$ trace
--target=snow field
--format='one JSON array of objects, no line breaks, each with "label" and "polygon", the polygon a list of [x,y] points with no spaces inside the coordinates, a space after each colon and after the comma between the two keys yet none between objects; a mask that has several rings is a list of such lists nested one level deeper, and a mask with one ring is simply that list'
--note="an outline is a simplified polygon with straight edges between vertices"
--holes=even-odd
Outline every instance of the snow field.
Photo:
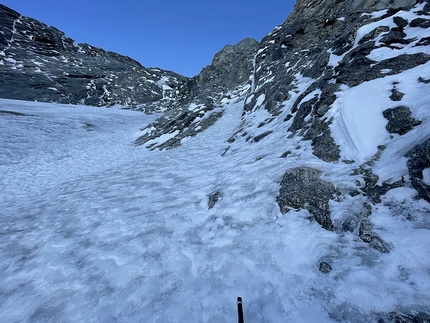
[{"label": "snow field", "polygon": [[[174,150],[152,151],[132,146],[142,127],[156,117],[116,108],[106,109],[0,100],[0,110],[19,112],[27,115],[0,114],[0,173],[0,200],[2,207],[0,222],[0,321],[15,322],[230,322],[236,320],[236,296],[243,296],[246,321],[260,322],[335,322],[342,316],[353,322],[365,322],[374,313],[396,311],[401,304],[422,307],[429,298],[429,222],[424,220],[429,212],[429,203],[412,201],[414,190],[392,191],[371,217],[377,231],[391,246],[390,254],[383,255],[372,249],[352,233],[341,234],[324,230],[315,222],[310,222],[308,211],[292,211],[282,216],[276,203],[281,178],[288,168],[306,165],[322,170],[324,179],[333,181],[342,191],[351,186],[350,166],[340,163],[324,163],[314,156],[309,143],[296,138],[286,139],[288,123],[273,122],[266,127],[274,132],[259,142],[251,144],[240,137],[222,157],[228,145],[227,140],[240,126],[246,126],[250,134],[259,135],[258,124],[271,116],[263,109],[247,114],[241,122],[243,102],[226,104],[224,116],[214,125]],[[364,200],[361,196],[331,202],[334,223],[359,211]],[[224,194],[213,209],[208,210],[208,195],[220,190]],[[318,269],[320,261],[330,261],[334,270],[325,276]],[[410,220],[402,213],[403,207],[415,212]],[[345,114],[334,115],[350,128]],[[287,149],[292,152],[288,158],[279,158]],[[359,135],[358,125],[353,131],[352,139]],[[352,145],[341,148],[349,155]],[[306,88],[307,80],[303,80],[302,91]],[[386,169],[388,164],[381,164],[380,169]]]}]

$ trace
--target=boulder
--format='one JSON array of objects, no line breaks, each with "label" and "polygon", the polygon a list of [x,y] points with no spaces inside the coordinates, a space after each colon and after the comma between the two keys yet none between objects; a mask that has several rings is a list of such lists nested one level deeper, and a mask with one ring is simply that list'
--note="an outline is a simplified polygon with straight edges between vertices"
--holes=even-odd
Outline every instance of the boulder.
[{"label": "boulder", "polygon": [[324,229],[332,231],[334,229],[332,221],[330,217],[329,201],[334,198],[338,191],[332,183],[324,181],[320,179],[321,171],[308,167],[297,167],[286,172],[281,182],[281,186],[277,201],[282,213],[287,213],[291,208],[296,209],[306,209],[312,214],[315,219]]},{"label": "boulder", "polygon": [[421,121],[416,120],[412,118],[412,114],[409,108],[405,106],[399,106],[397,107],[388,109],[383,111],[383,115],[388,121],[386,128],[389,133],[396,133],[400,135],[404,135],[411,130],[416,126],[421,124]]},{"label": "boulder", "polygon": [[410,22],[410,26],[412,27],[429,28],[430,26],[430,19],[420,18],[416,18]]},{"label": "boulder", "polygon": [[430,168],[430,138],[418,145],[405,154],[405,157],[408,158],[407,164],[411,178],[411,182],[413,186],[417,191],[419,196],[424,199],[430,203],[430,186],[423,182],[423,172],[426,168]]},{"label": "boulder", "polygon": [[390,100],[395,101],[401,101],[404,95],[405,94],[401,92],[394,88],[391,92],[392,92],[391,97],[390,95]]},{"label": "boulder", "polygon": [[209,195],[208,200],[208,209],[212,209],[219,200],[219,199],[223,197],[223,193],[219,191],[217,191]]},{"label": "boulder", "polygon": [[319,271],[323,273],[323,274],[327,274],[331,272],[332,271],[332,267],[329,263],[325,262],[321,262],[319,266]]}]

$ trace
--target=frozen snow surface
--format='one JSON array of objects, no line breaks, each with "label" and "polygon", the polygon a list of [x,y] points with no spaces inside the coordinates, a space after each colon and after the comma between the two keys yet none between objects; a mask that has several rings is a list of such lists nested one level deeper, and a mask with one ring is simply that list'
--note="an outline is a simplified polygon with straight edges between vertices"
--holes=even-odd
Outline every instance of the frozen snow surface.
[{"label": "frozen snow surface", "polygon": [[[0,276],[0,322],[236,322],[236,296],[243,297],[246,322],[370,322],[377,314],[395,311],[428,309],[430,296],[430,204],[416,198],[416,191],[407,187],[391,190],[373,210],[371,218],[375,231],[389,244],[390,252],[382,255],[351,233],[330,232],[308,219],[310,214],[304,210],[281,214],[276,201],[282,177],[287,169],[305,165],[317,168],[341,190],[351,185],[350,166],[343,163],[326,163],[313,156],[311,146],[303,141],[299,147],[297,139],[285,140],[285,123],[274,123],[273,134],[254,144],[238,141],[226,153],[227,141],[240,125],[244,102],[225,103],[223,117],[214,125],[174,150],[152,151],[132,145],[143,127],[156,117],[114,107],[109,109],[0,100]],[[341,107],[355,101],[358,89],[343,89],[339,95],[333,128],[338,140],[345,125],[349,140],[341,143],[344,155],[369,156],[374,145],[385,141],[385,137],[357,139],[363,134],[362,114],[350,115]],[[364,198],[345,195],[343,199],[330,202],[333,222],[362,207]],[[406,135],[410,140],[395,137],[386,148],[387,155],[395,156],[411,142],[420,138],[429,121],[423,119],[423,124]],[[382,156],[377,168],[381,174],[387,174],[393,165]],[[208,196],[219,191],[224,193],[213,209],[208,209]],[[321,260],[330,263],[334,269],[326,275],[318,271]],[[375,136],[383,133],[383,119],[374,117]],[[268,116],[267,110],[260,109],[254,112],[255,124]],[[404,159],[397,167],[398,172],[408,174]],[[293,152],[288,158],[279,158],[287,149]],[[417,105],[414,114],[424,113]]]},{"label": "frozen snow surface", "polygon": [[401,104],[408,103],[412,111],[412,115],[425,120],[427,127],[418,128],[409,133],[406,140],[402,141],[407,146],[395,146],[399,151],[399,158],[416,144],[427,139],[429,134],[428,130],[430,99],[429,86],[418,81],[420,75],[430,78],[430,62],[423,65],[406,71],[396,75],[365,82],[353,88],[344,87],[342,91],[337,94],[338,98],[326,116],[334,118],[331,129],[336,141],[340,146],[344,158],[364,162],[377,153],[379,145],[387,144],[390,140],[390,136],[385,127],[388,122],[383,116],[382,112],[387,109],[397,107],[399,103],[389,99],[389,94],[394,84],[406,94]]},{"label": "frozen snow surface", "polygon": [[[256,57],[269,49],[267,45],[254,54],[251,81],[225,93],[215,107],[221,116],[210,128],[199,126],[174,149],[150,150],[134,144],[148,124],[147,132],[155,131],[157,114],[150,115],[118,107],[102,108],[6,100],[0,102],[0,322],[125,322],[194,322],[221,323],[237,321],[236,298],[242,296],[246,322],[395,322],[390,313],[430,313],[430,204],[420,197],[412,186],[405,154],[430,137],[430,62],[394,75],[388,67],[380,77],[353,87],[341,86],[318,121],[326,121],[341,157],[327,163],[315,155],[311,140],[304,140],[303,133],[289,133],[295,102],[306,103],[325,94],[320,88],[309,89],[316,80],[299,72],[297,64],[282,63],[293,78],[291,89],[273,114],[267,104],[271,94],[264,89],[277,81],[271,70],[257,78],[263,68]],[[320,170],[322,180],[332,183],[339,194],[328,203],[334,231],[324,230],[306,209],[291,210],[282,215],[277,201],[283,176],[288,170],[304,166]],[[418,40],[430,37],[430,28],[407,27],[403,30],[412,43],[376,47],[366,56],[376,62],[404,54],[429,53],[429,46],[419,45]],[[406,107],[415,121],[407,133],[388,132],[384,110]],[[352,50],[376,27],[396,27],[392,17],[384,18],[386,10],[372,14],[381,20],[359,27]],[[363,221],[384,244],[383,253],[364,242],[359,233]],[[171,127],[144,146],[167,143],[182,133],[184,127]],[[166,77],[150,82],[168,98],[172,90]],[[381,188],[380,202],[372,203],[363,187]],[[329,66],[336,67],[348,53],[337,56],[333,49],[326,49],[330,55]],[[396,15],[409,21],[419,16],[420,3],[412,12],[399,11]],[[422,184],[430,185],[429,167],[422,169]],[[195,113],[203,107],[194,101],[184,111]],[[395,101],[391,97],[394,90],[401,94]],[[363,215],[364,207],[371,208],[371,214]],[[386,32],[375,37],[376,46]],[[18,65],[5,58],[0,63]],[[321,270],[322,263],[332,270]],[[310,114],[303,121],[312,122]]]}]

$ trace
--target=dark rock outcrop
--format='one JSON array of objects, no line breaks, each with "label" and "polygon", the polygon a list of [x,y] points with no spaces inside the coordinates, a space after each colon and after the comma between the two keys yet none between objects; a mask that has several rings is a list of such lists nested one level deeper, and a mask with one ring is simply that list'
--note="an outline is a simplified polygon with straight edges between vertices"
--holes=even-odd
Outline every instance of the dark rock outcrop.
[{"label": "dark rock outcrop", "polygon": [[314,217],[317,222],[325,229],[332,231],[334,227],[330,217],[329,202],[338,193],[335,187],[332,183],[320,180],[321,171],[308,167],[298,167],[286,172],[281,182],[281,186],[277,201],[282,213],[287,213],[291,208],[296,209],[307,209]]},{"label": "dark rock outcrop", "polygon": [[389,251],[384,242],[378,235],[372,232],[373,225],[371,223],[368,219],[363,219],[360,226],[359,231],[359,236],[362,240],[363,242],[367,243],[375,249],[382,253],[388,253]]},{"label": "dark rock outcrop", "polygon": [[388,121],[386,128],[389,133],[396,133],[402,135],[410,131],[416,126],[420,125],[421,121],[416,120],[412,118],[412,114],[409,108],[405,106],[398,106],[400,107],[391,108],[383,111],[383,115]]},{"label": "dark rock outcrop", "polygon": [[246,83],[253,72],[253,57],[259,46],[259,44],[255,39],[247,38],[235,45],[227,45],[219,52],[213,58],[211,65],[205,67],[197,77],[197,83],[201,88],[214,87],[219,87],[222,89],[233,89],[242,83]]},{"label": "dark rock outcrop", "polygon": [[423,180],[423,172],[426,168],[430,168],[430,139],[427,139],[426,141],[410,150],[405,156],[408,160],[407,164],[411,178],[412,185],[417,191],[419,196],[424,199],[430,203],[430,186],[426,184]]},{"label": "dark rock outcrop", "polygon": [[323,273],[323,274],[327,274],[331,272],[332,271],[332,267],[329,263],[325,262],[321,262],[319,266],[319,271]]},{"label": "dark rock outcrop", "polygon": [[393,313],[389,316],[393,317],[395,323],[430,323],[430,314],[422,312],[421,313],[407,314],[403,314]]},{"label": "dark rock outcrop", "polygon": [[212,209],[219,200],[219,199],[223,197],[223,193],[219,191],[217,191],[209,195],[208,200],[208,209]]},{"label": "dark rock outcrop", "polygon": [[401,92],[394,88],[391,92],[393,93],[391,95],[390,98],[393,102],[394,101],[401,101],[404,95],[405,94]]},{"label": "dark rock outcrop", "polygon": [[416,18],[410,22],[410,26],[412,27],[429,28],[430,26],[430,19],[420,18]]},{"label": "dark rock outcrop", "polygon": [[[284,121],[290,122],[289,131],[311,141],[315,156],[327,162],[339,161],[340,152],[333,139],[329,128],[330,120],[324,117],[337,98],[335,94],[343,84],[352,88],[364,82],[399,73],[405,70],[424,64],[430,60],[430,55],[422,53],[404,54],[378,61],[371,60],[368,56],[374,49],[397,45],[412,44],[404,31],[410,22],[396,14],[400,9],[409,10],[419,1],[414,0],[390,1],[344,0],[328,6],[327,1],[301,0],[296,2],[295,8],[283,25],[279,26],[262,40],[255,59],[255,73],[251,77],[253,85],[244,108],[247,113],[263,107],[274,116],[279,115],[283,109],[284,102],[296,91],[295,85],[297,74],[314,80],[302,94],[297,97],[289,115]],[[395,25],[380,25],[357,40],[357,30],[364,25],[391,17]],[[369,14],[385,8],[390,8],[385,15],[373,17]],[[392,92],[392,100],[402,100],[402,95],[398,90]],[[425,39],[414,39],[416,47]]]},{"label": "dark rock outcrop", "polygon": [[161,149],[169,149],[177,147],[181,145],[181,140],[189,137],[193,137],[200,132],[205,130],[214,124],[223,114],[222,110],[216,109],[202,105],[192,105],[187,108],[186,106],[166,111],[164,115],[159,118],[141,130],[147,132],[135,140],[135,145],[143,145],[152,150],[156,148]]},{"label": "dark rock outcrop", "polygon": [[287,22],[292,22],[300,19],[305,20],[309,20],[313,18],[336,16],[337,14],[342,13],[346,15],[358,12],[370,12],[382,10],[388,8],[396,9],[405,8],[403,9],[410,8],[419,1],[413,0],[398,0],[394,1],[390,0],[382,0],[378,1],[370,0],[344,0],[336,1],[334,6],[328,6],[325,0],[297,0],[293,12],[288,18]]}]

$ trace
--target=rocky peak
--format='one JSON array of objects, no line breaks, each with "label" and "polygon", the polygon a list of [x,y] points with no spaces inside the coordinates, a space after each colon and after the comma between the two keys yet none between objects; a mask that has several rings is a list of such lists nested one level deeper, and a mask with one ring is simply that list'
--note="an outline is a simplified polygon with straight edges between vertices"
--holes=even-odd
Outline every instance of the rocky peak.
[{"label": "rocky peak", "polygon": [[255,39],[251,38],[246,38],[235,45],[228,44],[219,52],[215,55],[212,61],[211,65],[215,67],[220,64],[227,64],[231,65],[235,56],[246,56],[257,48],[259,44]]},{"label": "rocky peak", "polygon": [[204,87],[208,85],[213,85],[228,89],[232,89],[242,83],[247,81],[252,72],[253,57],[260,44],[255,39],[247,38],[235,45],[227,45],[219,52],[214,57],[211,64],[202,70],[198,77],[198,82],[199,86]]}]

